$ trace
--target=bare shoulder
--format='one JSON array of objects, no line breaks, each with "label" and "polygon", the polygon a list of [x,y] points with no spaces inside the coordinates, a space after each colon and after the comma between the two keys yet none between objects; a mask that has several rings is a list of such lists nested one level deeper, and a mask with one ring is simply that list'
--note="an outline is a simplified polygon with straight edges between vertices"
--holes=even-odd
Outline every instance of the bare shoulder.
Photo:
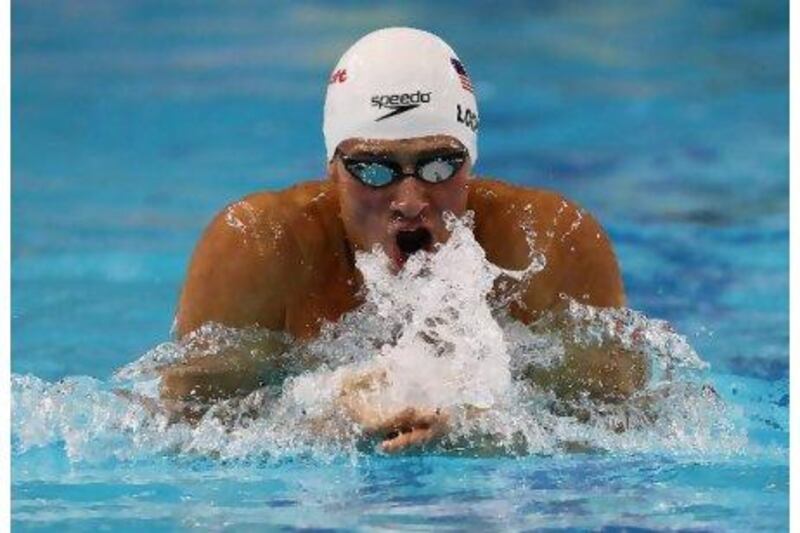
[{"label": "bare shoulder", "polygon": [[181,336],[208,321],[213,321],[236,327],[256,324],[266,328],[280,330],[284,327],[285,304],[297,279],[296,266],[302,262],[303,249],[297,236],[296,221],[321,216],[331,209],[315,204],[322,203],[329,194],[325,182],[306,182],[281,191],[270,191],[251,194],[226,206],[215,216],[202,235],[194,251],[180,299],[176,319],[177,333]]},{"label": "bare shoulder", "polygon": [[292,259],[292,255],[301,252],[298,246],[298,234],[303,232],[297,226],[301,220],[307,220],[313,217],[319,217],[331,210],[328,201],[331,195],[327,183],[323,181],[311,181],[298,184],[286,189],[275,191],[264,191],[253,193],[228,205],[217,214],[206,229],[197,248],[208,248],[215,253],[235,254],[240,259],[260,263],[280,261],[281,258]]},{"label": "bare shoulder", "polygon": [[598,306],[618,306],[624,304],[624,292],[618,265],[610,240],[598,220],[579,205],[556,192],[514,185],[497,180],[477,179],[471,183],[469,206],[475,213],[475,237],[485,249],[490,260],[505,268],[523,269],[529,265],[534,254],[545,261],[545,268],[531,280],[527,298],[529,307],[541,310],[555,305],[558,294],[563,293],[585,303]]},{"label": "bare shoulder", "polygon": [[554,191],[521,186],[495,179],[486,179],[480,178],[473,180],[470,184],[470,193],[469,200],[472,208],[476,208],[481,212],[486,212],[492,215],[503,214],[513,215],[515,219],[525,214],[525,218],[532,220],[543,220],[552,215],[574,215],[578,212],[586,213],[578,205],[570,201],[560,194]]},{"label": "bare shoulder", "polygon": [[[592,226],[597,224],[596,220],[586,211],[557,192],[521,186],[493,179],[475,179],[470,184],[468,208],[475,212],[476,236],[486,241],[486,246],[491,249],[497,248],[506,268],[524,268],[529,263],[530,245],[534,244],[537,252],[547,253],[560,243],[566,243],[578,228],[585,223]],[[508,244],[503,241],[513,241],[513,247]],[[500,235],[508,235],[501,240]]]},{"label": "bare shoulder", "polygon": [[305,210],[315,206],[320,206],[332,197],[333,192],[328,182],[323,180],[300,182],[288,188],[276,191],[261,191],[248,195],[241,200],[230,204],[226,209],[236,208],[241,203],[249,204],[259,213],[273,219],[283,219],[287,222]]}]

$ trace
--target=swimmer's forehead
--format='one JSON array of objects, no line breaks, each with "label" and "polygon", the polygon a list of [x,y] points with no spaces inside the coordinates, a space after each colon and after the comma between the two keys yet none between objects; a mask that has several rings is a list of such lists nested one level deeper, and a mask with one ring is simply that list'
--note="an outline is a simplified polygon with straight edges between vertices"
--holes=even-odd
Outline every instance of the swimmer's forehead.
[{"label": "swimmer's forehead", "polygon": [[406,139],[391,140],[379,139],[350,138],[340,143],[338,148],[341,152],[352,155],[362,153],[388,155],[400,153],[421,155],[436,154],[444,152],[461,152],[466,150],[463,144],[453,137],[446,135],[436,135],[434,136],[418,137]]}]

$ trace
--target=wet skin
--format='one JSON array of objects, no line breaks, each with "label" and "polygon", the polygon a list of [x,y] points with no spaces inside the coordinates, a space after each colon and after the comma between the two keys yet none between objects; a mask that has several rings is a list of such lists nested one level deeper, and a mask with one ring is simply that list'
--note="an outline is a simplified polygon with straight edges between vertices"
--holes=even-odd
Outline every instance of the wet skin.
[{"label": "wet skin", "polygon": [[[288,333],[300,341],[314,337],[326,321],[334,321],[360,304],[361,277],[354,263],[354,252],[380,246],[390,258],[392,268],[399,271],[407,257],[407,236],[424,235],[414,246],[429,250],[449,237],[442,215],[448,211],[460,217],[468,210],[475,212],[475,237],[492,263],[507,269],[524,270],[531,262],[532,253],[529,241],[545,261],[545,268],[521,283],[508,282],[503,290],[519,296],[508,305],[511,315],[529,325],[550,311],[558,312],[564,295],[585,304],[601,307],[622,307],[626,302],[618,264],[606,234],[592,216],[558,194],[474,177],[469,159],[453,177],[436,185],[409,176],[380,189],[366,186],[349,173],[338,155],[328,164],[326,180],[303,183],[282,191],[254,193],[220,212],[205,231],[193,255],[178,306],[175,329],[181,338],[210,320],[232,327],[255,326]],[[597,398],[625,398],[642,386],[648,373],[642,357],[611,346],[575,349],[561,370],[530,376],[564,396],[585,391]],[[196,358],[162,372],[162,397],[166,399],[200,398],[211,399],[245,393],[259,385],[258,368],[226,361],[225,357],[199,354]],[[451,136],[434,136],[396,141],[351,139],[340,144],[339,150],[344,156],[382,155],[398,163],[406,174],[413,174],[417,159],[463,151],[463,146]],[[383,448],[393,451],[442,433],[447,418],[422,414],[420,428],[408,423],[409,412],[402,415],[404,434],[388,438]],[[356,421],[369,419],[368,406],[345,403]],[[365,424],[392,429],[391,420]]]}]

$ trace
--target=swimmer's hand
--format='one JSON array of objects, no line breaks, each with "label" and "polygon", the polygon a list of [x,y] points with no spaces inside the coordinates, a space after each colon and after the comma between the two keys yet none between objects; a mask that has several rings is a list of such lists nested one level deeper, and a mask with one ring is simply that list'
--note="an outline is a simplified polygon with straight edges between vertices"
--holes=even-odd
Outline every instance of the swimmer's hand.
[{"label": "swimmer's hand", "polygon": [[380,448],[383,452],[392,453],[426,445],[434,442],[446,434],[449,430],[450,415],[443,409],[408,407],[388,412],[377,407],[369,397],[388,383],[385,369],[345,377],[337,402],[347,416],[360,427],[364,436],[381,440]]},{"label": "swimmer's hand", "polygon": [[367,417],[362,425],[365,435],[381,439],[380,449],[387,453],[393,453],[416,447],[420,447],[434,442],[443,436],[448,432],[449,415],[440,409],[426,409],[410,407],[384,417],[373,412],[360,412],[355,415]]}]

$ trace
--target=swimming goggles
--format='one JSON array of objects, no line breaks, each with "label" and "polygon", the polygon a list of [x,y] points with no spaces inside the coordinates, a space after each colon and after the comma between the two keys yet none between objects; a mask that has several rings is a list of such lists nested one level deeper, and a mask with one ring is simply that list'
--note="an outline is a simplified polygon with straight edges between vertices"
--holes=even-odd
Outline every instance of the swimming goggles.
[{"label": "swimming goggles", "polygon": [[434,184],[443,182],[453,177],[462,167],[466,159],[466,151],[447,155],[439,155],[417,161],[414,174],[404,173],[400,165],[384,157],[378,156],[360,156],[350,157],[339,153],[339,156],[348,172],[357,179],[366,185],[377,188],[386,186],[407,176],[413,176],[427,183]]}]

